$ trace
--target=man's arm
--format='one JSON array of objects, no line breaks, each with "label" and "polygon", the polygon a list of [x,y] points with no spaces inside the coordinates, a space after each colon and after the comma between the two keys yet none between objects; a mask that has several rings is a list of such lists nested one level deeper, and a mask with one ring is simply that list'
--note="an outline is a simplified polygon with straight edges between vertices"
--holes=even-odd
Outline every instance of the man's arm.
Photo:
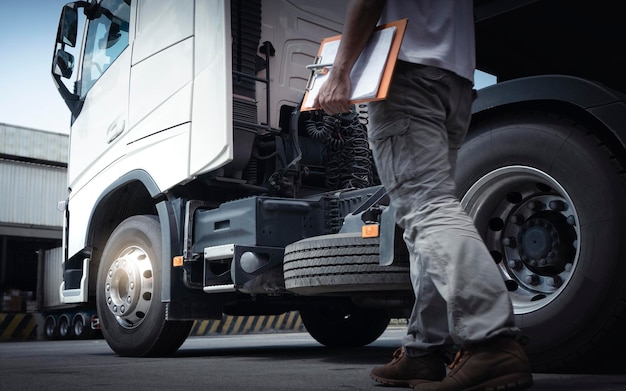
[{"label": "man's arm", "polygon": [[350,73],[359,56],[370,37],[382,13],[386,0],[351,0],[347,7],[346,17],[339,49],[328,78],[320,90],[314,102],[314,106],[320,107],[328,114],[344,113],[350,110],[348,101],[351,88]]}]

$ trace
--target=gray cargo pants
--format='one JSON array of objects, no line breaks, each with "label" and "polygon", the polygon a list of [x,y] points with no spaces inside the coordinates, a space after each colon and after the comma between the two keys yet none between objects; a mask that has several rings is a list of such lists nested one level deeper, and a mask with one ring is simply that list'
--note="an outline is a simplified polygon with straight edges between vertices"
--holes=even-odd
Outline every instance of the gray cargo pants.
[{"label": "gray cargo pants", "polygon": [[458,150],[466,135],[473,98],[473,90],[470,82],[444,70],[399,61],[387,100],[369,103],[371,126],[369,137],[380,178],[396,210],[397,223],[404,229],[404,239],[409,249],[411,278],[416,298],[403,343],[407,356],[419,356],[445,345],[479,342],[496,335],[516,335],[520,331],[515,327],[511,301],[499,270],[469,216],[463,211],[455,194],[454,172]]}]

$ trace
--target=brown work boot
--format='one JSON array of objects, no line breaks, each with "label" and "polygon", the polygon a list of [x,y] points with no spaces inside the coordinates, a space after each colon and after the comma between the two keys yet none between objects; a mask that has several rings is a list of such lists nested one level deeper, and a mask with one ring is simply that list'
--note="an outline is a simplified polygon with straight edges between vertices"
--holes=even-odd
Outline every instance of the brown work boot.
[{"label": "brown work boot", "polygon": [[392,361],[382,366],[378,366],[373,368],[370,373],[371,378],[375,381],[390,386],[403,386],[408,387],[425,382],[440,381],[446,375],[445,364],[443,355],[436,353],[432,353],[424,356],[414,357],[407,356],[402,348],[398,348],[394,353]]},{"label": "brown work boot", "polygon": [[413,388],[418,391],[488,391],[503,390],[510,391],[527,389],[533,385],[532,370],[528,358],[523,348],[513,337],[496,337],[484,342],[470,345],[461,349],[450,366],[450,370],[445,378],[440,382],[434,382],[419,384]]}]

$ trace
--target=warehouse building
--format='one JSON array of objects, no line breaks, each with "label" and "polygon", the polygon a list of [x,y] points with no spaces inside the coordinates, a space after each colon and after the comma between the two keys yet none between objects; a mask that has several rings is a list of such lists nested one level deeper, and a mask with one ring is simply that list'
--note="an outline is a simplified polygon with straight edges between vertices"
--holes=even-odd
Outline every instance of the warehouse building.
[{"label": "warehouse building", "polygon": [[0,312],[26,312],[26,306],[36,301],[38,281],[38,251],[62,246],[63,212],[59,210],[58,203],[67,199],[67,170],[69,137],[67,135],[0,123],[0,290],[2,297]]}]

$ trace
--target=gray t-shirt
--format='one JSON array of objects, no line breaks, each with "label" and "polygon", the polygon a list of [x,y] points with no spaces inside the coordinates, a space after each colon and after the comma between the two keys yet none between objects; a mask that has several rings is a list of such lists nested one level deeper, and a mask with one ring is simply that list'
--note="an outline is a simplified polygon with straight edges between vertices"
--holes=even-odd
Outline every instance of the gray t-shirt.
[{"label": "gray t-shirt", "polygon": [[410,62],[437,67],[451,71],[473,82],[475,66],[475,47],[473,5],[473,0],[388,0],[380,20],[381,24],[401,19],[408,18],[408,24],[399,54],[399,59]]}]

